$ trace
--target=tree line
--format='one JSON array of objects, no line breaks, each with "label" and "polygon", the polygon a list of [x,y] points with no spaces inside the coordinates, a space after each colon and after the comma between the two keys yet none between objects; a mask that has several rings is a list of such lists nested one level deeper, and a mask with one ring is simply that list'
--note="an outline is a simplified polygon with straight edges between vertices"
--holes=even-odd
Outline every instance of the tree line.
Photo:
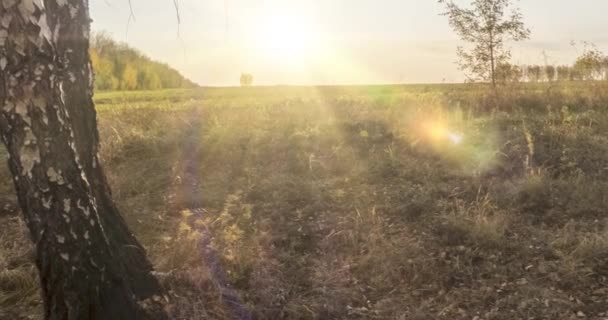
[{"label": "tree line", "polygon": [[137,50],[124,43],[120,43],[112,39],[108,34],[101,32],[92,35],[90,42],[90,53],[91,61],[95,74],[95,89],[100,90],[152,90],[170,88],[188,88],[197,86],[195,83],[187,79],[177,71],[164,63],[154,61]]},{"label": "tree line", "polygon": [[497,78],[499,82],[532,82],[530,83],[543,82],[572,81],[593,81],[608,80],[608,57],[600,51],[596,49],[591,49],[586,51],[571,65],[554,65],[550,64],[540,65],[525,65],[519,66],[506,63],[500,65],[497,69]]},{"label": "tree line", "polygon": [[530,35],[530,31],[523,22],[523,16],[513,0],[472,0],[469,7],[464,7],[451,0],[438,0],[447,10],[442,14],[446,16],[450,25],[454,31],[468,46],[458,47],[457,52],[459,59],[458,64],[465,73],[469,82],[474,82],[478,81],[490,83],[494,89],[499,84],[513,82],[540,82],[608,80],[608,57],[592,44],[585,43],[585,50],[572,65],[526,65],[520,66],[510,63],[511,53],[509,48],[504,45],[510,41],[522,41],[528,39]]}]

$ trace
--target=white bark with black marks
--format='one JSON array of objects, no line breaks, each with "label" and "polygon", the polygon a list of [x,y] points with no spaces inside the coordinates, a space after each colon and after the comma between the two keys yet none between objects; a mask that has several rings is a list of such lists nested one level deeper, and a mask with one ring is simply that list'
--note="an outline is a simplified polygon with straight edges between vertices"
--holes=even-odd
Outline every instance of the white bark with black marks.
[{"label": "white bark with black marks", "polygon": [[98,138],[96,115],[92,99],[93,91],[92,71],[88,51],[89,22],[88,0],[0,0],[0,134],[10,156],[9,163],[21,207],[37,251],[36,262],[40,274],[46,319],[165,319],[166,315],[162,309],[164,298],[160,285],[152,274],[152,268],[141,246],[129,231],[111,198],[110,190],[98,158]]}]

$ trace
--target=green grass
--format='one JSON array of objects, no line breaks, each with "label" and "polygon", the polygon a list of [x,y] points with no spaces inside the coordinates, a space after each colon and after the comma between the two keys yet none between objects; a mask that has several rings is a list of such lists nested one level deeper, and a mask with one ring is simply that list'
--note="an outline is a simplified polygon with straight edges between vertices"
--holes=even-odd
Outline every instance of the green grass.
[{"label": "green grass", "polygon": [[[518,86],[501,91],[496,112],[481,86],[448,85],[329,87],[209,88],[152,92],[104,92],[96,95],[102,146],[102,156],[116,199],[131,228],[143,242],[167,286],[173,290],[176,319],[229,318],[210,273],[194,248],[199,235],[186,227],[181,210],[202,200],[209,215],[205,221],[231,282],[259,319],[474,319],[571,319],[579,310],[591,318],[601,318],[606,311],[607,246],[608,141],[608,98],[599,84],[574,84]],[[428,136],[428,123],[439,122],[464,136],[461,145]],[[199,186],[184,186],[183,163],[194,156],[198,161]],[[0,308],[16,308],[31,300],[3,302],[2,297],[24,291],[0,287]],[[1,243],[9,258],[16,254],[15,247],[8,248],[15,235],[3,235]],[[12,269],[32,273],[25,261]],[[9,200],[10,183],[0,186]],[[8,264],[0,261],[0,270],[9,270]],[[3,166],[0,176],[9,178]]]}]

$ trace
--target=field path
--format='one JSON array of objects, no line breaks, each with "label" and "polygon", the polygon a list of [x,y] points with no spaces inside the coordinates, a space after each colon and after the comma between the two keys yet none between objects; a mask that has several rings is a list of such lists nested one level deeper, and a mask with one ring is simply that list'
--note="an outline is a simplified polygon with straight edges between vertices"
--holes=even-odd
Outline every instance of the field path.
[{"label": "field path", "polygon": [[191,229],[200,233],[201,237],[197,245],[200,255],[202,259],[201,263],[207,265],[210,271],[212,279],[219,289],[223,303],[232,314],[234,319],[247,320],[253,319],[251,312],[243,302],[240,297],[237,291],[233,289],[221,262],[220,256],[212,246],[212,235],[203,220],[208,213],[203,207],[203,201],[202,196],[199,192],[201,183],[200,163],[202,162],[202,151],[200,147],[200,141],[202,125],[202,115],[198,113],[194,113],[195,119],[186,137],[189,139],[183,152],[184,158],[184,165],[180,176],[182,177],[182,192],[190,193],[186,198],[192,201],[183,201],[177,205],[190,214],[186,222]]}]

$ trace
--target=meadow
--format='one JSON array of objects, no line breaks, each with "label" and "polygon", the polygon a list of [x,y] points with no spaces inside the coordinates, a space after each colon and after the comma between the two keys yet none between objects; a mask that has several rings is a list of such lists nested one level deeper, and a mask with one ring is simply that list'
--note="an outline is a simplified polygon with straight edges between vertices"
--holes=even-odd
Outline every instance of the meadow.
[{"label": "meadow", "polygon": [[[258,319],[608,319],[608,85],[599,81],[511,85],[500,90],[497,96],[489,95],[483,85],[422,85],[400,86],[210,88],[131,92],[100,92],[96,96],[103,161],[116,201],[132,230],[145,247],[164,285],[170,290],[173,319],[233,319],[235,310],[224,300],[222,275],[239,296],[239,303]],[[40,319],[40,301],[31,245],[20,215],[5,162],[0,169],[0,319]],[[210,264],[200,245],[200,238],[208,238],[208,246],[220,260]],[[193,224],[188,222],[194,208],[206,213]]]}]

